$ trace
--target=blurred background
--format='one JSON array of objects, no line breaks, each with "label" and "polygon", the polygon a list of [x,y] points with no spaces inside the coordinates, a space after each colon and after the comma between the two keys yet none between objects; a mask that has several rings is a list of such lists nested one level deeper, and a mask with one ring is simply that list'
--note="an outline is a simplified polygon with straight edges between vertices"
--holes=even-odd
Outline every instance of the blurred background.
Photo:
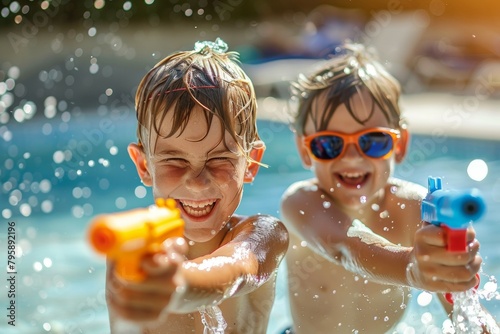
[{"label": "blurred background", "polygon": [[[42,114],[45,99],[50,96],[69,105],[90,106],[102,105],[106,89],[112,89],[115,96],[124,93],[130,95],[139,80],[147,69],[172,51],[192,48],[194,41],[222,37],[232,49],[240,52],[244,64],[258,64],[285,59],[312,59],[326,57],[336,46],[347,38],[375,47],[382,61],[401,82],[407,93],[430,91],[444,91],[456,93],[474,93],[475,85],[487,74],[491,74],[489,95],[495,95],[499,87],[500,23],[496,18],[500,5],[493,0],[471,1],[466,0],[448,1],[441,0],[303,1],[251,1],[239,0],[145,1],[67,0],[43,1],[1,1],[0,28],[2,41],[0,79],[5,87],[0,92],[12,97],[2,99],[2,115],[32,101],[37,107],[37,112],[32,112],[32,116]],[[287,71],[276,65],[273,70],[253,73],[257,86],[292,79],[304,66],[289,66]],[[286,90],[274,87],[273,94],[287,94]],[[269,91],[258,91],[263,95],[268,95]],[[263,72],[267,72],[268,76],[257,76]],[[18,117],[29,118],[30,114]]]},{"label": "blurred background", "polygon": [[[279,216],[279,198],[289,183],[311,175],[303,169],[293,146],[291,133],[283,120],[289,94],[289,82],[302,72],[308,72],[346,39],[364,43],[377,51],[380,60],[403,86],[402,106],[414,135],[408,160],[398,170],[397,175],[425,185],[429,174],[446,175],[445,184],[454,187],[479,187],[485,194],[489,208],[487,224],[479,224],[477,229],[485,261],[485,272],[495,285],[489,285],[492,313],[500,314],[494,276],[500,272],[500,251],[495,251],[500,197],[500,39],[499,2],[492,0],[371,0],[367,1],[265,0],[163,0],[78,0],[12,1],[0,0],[0,247],[6,249],[7,222],[15,222],[17,259],[16,329],[7,325],[3,313],[0,328],[1,333],[107,333],[107,317],[104,295],[104,261],[90,250],[85,239],[86,227],[95,214],[151,205],[151,191],[142,186],[126,153],[126,145],[135,139],[134,95],[140,79],[157,62],[174,51],[192,49],[195,41],[222,38],[232,50],[239,52],[242,65],[254,83],[259,100],[260,134],[269,147],[263,161],[272,167],[261,171],[254,184],[245,189],[244,204],[238,210],[243,214],[262,212]],[[275,333],[288,322],[285,289],[280,287],[277,299],[285,306],[275,311],[269,333]],[[429,321],[429,310],[421,312],[413,332],[434,326],[440,333],[442,319]],[[9,302],[1,289],[1,309]],[[262,204],[263,192],[269,200]]]}]

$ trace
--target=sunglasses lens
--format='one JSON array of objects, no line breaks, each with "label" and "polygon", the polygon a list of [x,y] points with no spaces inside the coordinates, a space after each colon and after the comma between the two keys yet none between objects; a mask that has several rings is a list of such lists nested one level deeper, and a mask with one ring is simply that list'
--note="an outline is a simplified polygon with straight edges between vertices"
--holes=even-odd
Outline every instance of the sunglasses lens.
[{"label": "sunglasses lens", "polygon": [[310,141],[310,148],[313,155],[319,159],[327,160],[335,158],[339,156],[342,151],[343,147],[343,142],[342,138],[336,136],[330,135],[323,136],[319,136]]},{"label": "sunglasses lens", "polygon": [[380,158],[384,156],[390,152],[393,148],[393,140],[390,134],[380,132],[372,132],[359,137],[359,145],[362,151],[368,156],[374,158]]}]

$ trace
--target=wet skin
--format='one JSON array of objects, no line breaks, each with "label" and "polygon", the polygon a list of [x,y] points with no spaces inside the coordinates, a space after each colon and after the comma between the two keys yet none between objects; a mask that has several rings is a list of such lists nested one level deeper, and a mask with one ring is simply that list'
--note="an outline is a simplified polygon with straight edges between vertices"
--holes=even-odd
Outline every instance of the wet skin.
[{"label": "wet skin", "polygon": [[[420,203],[427,190],[419,185],[391,178],[392,171],[405,147],[396,152],[388,159],[376,160],[368,158],[359,152],[353,144],[349,144],[344,155],[334,160],[319,162],[313,159],[301,144],[301,138],[297,138],[299,153],[305,166],[314,170],[315,178],[298,182],[290,186],[283,196],[282,205],[282,214],[292,236],[287,257],[290,303],[296,333],[385,333],[402,318],[408,299],[408,285],[427,288],[432,291],[445,291],[449,289],[465,290],[471,288],[475,282],[473,275],[479,268],[481,261],[477,254],[478,244],[475,240],[468,253],[455,255],[447,254],[441,230],[433,226],[422,227],[420,219]],[[339,106],[330,120],[326,130],[347,133],[354,133],[366,128],[379,127],[392,127],[377,106],[370,117],[371,104],[355,95],[351,106],[366,123],[362,124],[355,121],[344,106]],[[415,280],[410,282],[406,275],[407,265],[419,259]],[[318,130],[310,119],[306,122],[305,135],[313,134]],[[326,104],[320,98],[313,106],[316,113],[321,113]],[[357,219],[363,223],[357,227],[353,226],[353,219]],[[472,231],[468,236],[470,243],[475,239]]]},{"label": "wet skin", "polygon": [[[260,215],[246,217],[233,214],[241,200],[244,182],[251,182],[257,173],[258,165],[249,163],[227,136],[224,143],[221,139],[222,128],[220,122],[214,121],[209,128],[200,110],[194,110],[183,132],[167,138],[152,133],[150,144],[154,149],[148,154],[137,144],[130,144],[129,152],[145,185],[152,187],[155,198],[172,198],[178,203],[185,226],[184,238],[166,240],[163,251],[145,258],[141,266],[147,274],[146,280],[139,283],[125,282],[115,275],[112,262],[108,265],[107,282],[107,298],[111,327],[124,318],[143,326],[143,333],[204,333],[204,328],[197,308],[206,305],[218,305],[227,324],[226,333],[262,333],[266,330],[273,301],[276,269],[288,247],[288,234],[282,223],[272,216]],[[168,125],[172,121],[167,114],[164,131],[169,132]]]}]

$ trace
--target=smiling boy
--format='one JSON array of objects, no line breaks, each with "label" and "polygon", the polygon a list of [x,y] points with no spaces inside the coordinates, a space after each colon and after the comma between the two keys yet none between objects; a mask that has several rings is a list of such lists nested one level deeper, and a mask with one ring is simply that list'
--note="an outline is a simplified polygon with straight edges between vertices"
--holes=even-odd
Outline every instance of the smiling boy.
[{"label": "smiling boy", "polygon": [[[465,291],[478,284],[476,276],[482,261],[478,253],[479,245],[472,227],[467,232],[468,251],[464,252],[448,252],[442,230],[438,227],[420,222],[420,204],[427,191],[424,187],[392,177],[395,165],[403,160],[408,144],[408,132],[399,107],[400,85],[372,56],[361,44],[347,44],[337,50],[337,54],[308,76],[301,76],[293,87],[298,106],[293,115],[292,124],[299,154],[305,167],[313,170],[315,177],[292,184],[283,195],[281,208],[282,215],[291,235],[287,261],[289,290],[293,327],[286,333],[389,333],[402,317],[409,300],[409,287],[436,292]],[[452,308],[439,294],[446,311],[451,312]]]},{"label": "smiling boy", "polygon": [[136,97],[139,142],[129,145],[129,153],[144,184],[152,187],[154,198],[170,198],[175,200],[185,223],[184,238],[167,239],[162,252],[143,258],[142,268],[146,274],[146,279],[138,283],[125,281],[114,274],[113,263],[108,263],[107,286],[107,297],[112,333],[115,324],[122,319],[141,324],[143,333],[202,333],[206,330],[229,333],[265,333],[273,301],[276,270],[288,246],[288,235],[282,223],[273,217],[264,215],[245,217],[233,214],[241,201],[244,182],[252,182],[257,173],[265,146],[259,138],[256,125],[256,101],[252,83],[236,62],[236,53],[227,52],[225,43],[219,39],[215,42],[197,42],[195,50],[175,53],[161,61],[141,80]]}]

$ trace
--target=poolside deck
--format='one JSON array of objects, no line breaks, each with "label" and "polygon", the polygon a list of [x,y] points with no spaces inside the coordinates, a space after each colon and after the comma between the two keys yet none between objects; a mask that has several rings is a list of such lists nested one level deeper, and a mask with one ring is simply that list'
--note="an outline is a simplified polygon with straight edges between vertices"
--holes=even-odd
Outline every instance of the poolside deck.
[{"label": "poolside deck", "polygon": [[[418,93],[420,94],[403,95],[401,99],[402,110],[408,121],[410,132],[420,134],[485,139],[500,140],[500,99],[491,98],[485,99],[480,96],[470,95],[466,96],[454,95],[447,93]],[[284,111],[289,107],[286,100],[271,98],[260,98],[259,103],[259,118],[269,120],[287,122]]]}]

